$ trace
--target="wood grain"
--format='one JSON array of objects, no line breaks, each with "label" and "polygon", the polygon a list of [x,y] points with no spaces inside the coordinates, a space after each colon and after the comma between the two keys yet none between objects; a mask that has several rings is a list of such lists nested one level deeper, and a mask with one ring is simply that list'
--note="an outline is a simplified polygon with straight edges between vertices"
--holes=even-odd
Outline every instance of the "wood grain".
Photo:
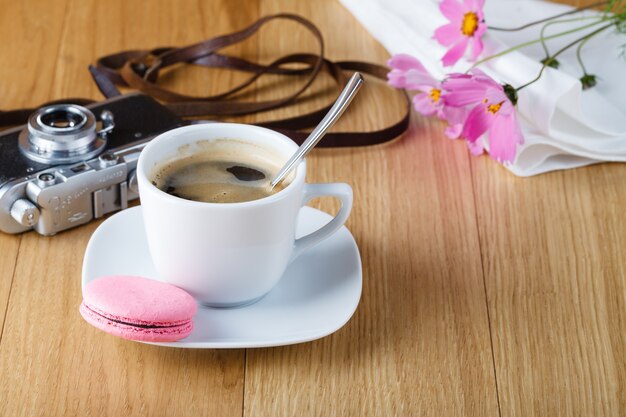
[{"label": "wood grain", "polygon": [[[303,415],[327,416],[412,415],[494,415],[498,412],[474,209],[470,178],[459,174],[469,168],[467,150],[440,139],[442,125],[420,118],[404,138],[388,145],[364,149],[317,151],[308,168],[310,181],[348,181],[355,189],[355,207],[348,224],[357,239],[363,260],[364,286],[361,303],[354,318],[336,334],[313,343],[282,348],[248,351],[246,369],[245,416],[280,416]],[[261,15],[290,10],[310,17],[330,39],[343,39],[327,44],[329,57],[385,61],[387,55],[338,3],[330,1],[310,3],[277,0],[261,2]],[[389,122],[401,114],[403,104],[370,79],[344,123],[342,128],[371,129]],[[277,47],[286,53],[292,39],[271,43],[274,33],[269,32],[261,43],[261,55]],[[305,33],[291,32],[300,47],[313,47]],[[326,201],[317,206],[330,211],[335,208]],[[349,33],[344,27],[354,27]]]},{"label": "wood grain", "polygon": [[[335,334],[315,342],[281,348],[241,350],[176,350],[128,342],[103,334],[84,323],[76,311],[81,300],[80,271],[85,245],[99,222],[46,239],[30,232],[21,236],[0,235],[0,416],[156,415],[179,416],[217,415],[221,416],[346,415],[625,417],[626,411],[626,165],[607,164],[524,179],[516,178],[488,158],[471,158],[462,143],[443,139],[442,124],[416,116],[407,135],[389,144],[370,148],[314,151],[309,161],[309,182],[347,181],[354,187],[356,203],[348,225],[357,240],[363,260],[364,284],[362,301],[353,319]],[[388,55],[337,1],[295,2],[284,0],[81,1],[0,0],[0,109],[19,107],[70,96],[101,98],[85,69],[97,56],[125,49],[187,44],[244,27],[262,15],[294,11],[314,21],[324,33],[329,58],[384,62]],[[391,123],[401,116],[402,104],[396,95],[371,79],[336,129],[375,129]],[[234,54],[268,62],[280,54],[315,50],[311,35],[290,23],[272,24],[241,46],[229,49]],[[185,93],[216,94],[244,78],[245,74],[187,67],[163,74],[165,84]],[[286,116],[321,107],[333,98],[330,79],[324,77],[297,107],[236,119],[251,122]],[[280,77],[269,77],[245,96],[260,100],[282,96],[296,86],[285,86]],[[313,201],[313,205],[330,212],[338,209],[335,200]],[[585,5],[592,0],[568,0]]]},{"label": "wood grain", "polygon": [[[6,314],[13,278],[19,245],[21,240],[21,236],[9,236],[1,234],[0,237],[0,317],[0,330],[4,327],[4,321]],[[0,331],[0,342],[2,337],[2,332]]]},{"label": "wood grain", "polygon": [[497,377],[503,416],[543,416],[547,415],[626,416],[626,277],[624,261],[626,250],[626,190],[617,184],[626,174],[626,165],[605,165],[543,175],[529,181],[499,174],[500,168],[486,159],[473,160],[481,243],[491,321]]},{"label": "wood grain", "polygon": [[[32,233],[24,235],[17,263],[0,350],[0,397],[3,401],[0,415],[14,416],[155,415],[180,416],[197,415],[240,416],[243,400],[244,350],[178,350],[137,344],[110,337],[86,324],[77,312],[81,299],[80,282],[82,257],[87,241],[99,222],[48,239]],[[84,1],[66,8],[45,4],[31,4],[25,8],[43,8],[33,19],[55,20],[47,13],[57,13],[58,26],[54,30],[62,35],[53,49],[47,83],[52,89],[45,98],[76,96],[99,97],[86,69],[96,56],[127,48],[146,48],[166,44],[183,44],[237,29],[240,25],[256,19],[256,7],[240,14],[236,22],[221,18],[219,25],[213,17],[233,14],[235,5],[229,2],[202,7],[196,2],[153,2],[149,8],[138,2],[112,2]],[[200,84],[208,92],[216,92],[233,81],[231,74],[216,73],[210,78],[201,79],[199,74],[187,73],[183,82],[172,80],[173,87],[190,90]],[[2,236],[2,244],[18,238]],[[205,22],[215,22],[210,28],[205,28]],[[233,52],[246,55],[245,49]],[[1,270],[8,275],[9,265]]]},{"label": "wood grain", "polygon": [[[59,7],[38,18],[31,16],[30,11],[43,6],[44,1],[32,1],[30,5],[20,2],[11,2],[2,5],[2,13],[0,13],[0,39],[11,39],[18,33],[24,33],[20,42],[3,42],[0,58],[1,101],[0,108],[24,107],[38,104],[48,99],[54,67],[46,63],[55,60],[57,52],[56,48],[60,41],[60,31],[62,23],[62,15],[65,2],[59,2]],[[12,236],[0,234],[0,329],[3,329],[14,273],[21,236]],[[42,51],[34,57],[21,53],[22,49]],[[20,80],[20,82],[7,82],[7,80]]]},{"label": "wood grain", "polygon": [[[528,179],[503,174],[504,170],[486,158],[472,159],[472,170],[492,334],[501,416],[626,416],[626,230],[626,188],[619,184],[626,175],[626,165],[605,164],[562,172],[555,172]],[[582,7],[588,5],[594,0],[560,1]]]},{"label": "wood grain", "polygon": [[2,84],[2,90],[1,105],[3,109],[8,108],[34,106],[49,100],[53,88],[52,79],[57,68],[55,64],[60,46],[66,4],[66,0],[57,0],[54,5],[42,0],[30,0],[22,2],[3,2],[0,17],[0,35],[3,40],[2,51],[0,55],[0,77]]}]

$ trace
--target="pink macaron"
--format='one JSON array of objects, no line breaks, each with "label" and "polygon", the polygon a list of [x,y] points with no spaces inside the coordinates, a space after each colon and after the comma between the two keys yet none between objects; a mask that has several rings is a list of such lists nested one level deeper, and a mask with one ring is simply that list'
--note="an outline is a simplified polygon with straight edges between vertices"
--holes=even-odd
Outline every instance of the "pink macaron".
[{"label": "pink macaron", "polygon": [[83,301],[80,306],[80,313],[88,323],[103,331],[129,340],[159,342],[175,341],[187,337],[193,330],[193,317],[197,310],[197,304],[194,298],[182,289],[169,284],[137,276],[105,276],[89,282],[83,289]]}]

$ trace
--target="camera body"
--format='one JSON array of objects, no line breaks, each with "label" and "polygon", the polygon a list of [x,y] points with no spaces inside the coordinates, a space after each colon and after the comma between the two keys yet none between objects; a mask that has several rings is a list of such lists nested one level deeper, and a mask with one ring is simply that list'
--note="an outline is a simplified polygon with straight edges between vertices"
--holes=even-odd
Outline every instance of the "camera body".
[{"label": "camera body", "polygon": [[135,169],[140,152],[150,140],[161,133],[187,123],[150,97],[140,94],[129,94],[85,107],[69,104],[59,104],[41,108],[31,115],[27,125],[0,132],[0,231],[13,234],[33,230],[47,236],[87,223],[108,213],[127,208],[129,201],[138,197]]}]

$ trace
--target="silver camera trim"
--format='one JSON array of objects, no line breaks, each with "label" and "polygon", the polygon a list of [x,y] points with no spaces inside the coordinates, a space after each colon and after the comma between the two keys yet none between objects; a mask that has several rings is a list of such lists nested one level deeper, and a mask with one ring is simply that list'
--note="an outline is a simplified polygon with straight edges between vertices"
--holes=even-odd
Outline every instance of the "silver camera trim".
[{"label": "silver camera trim", "polygon": [[108,213],[128,208],[128,201],[139,198],[135,171],[140,152],[154,136],[151,136],[105,153],[96,158],[71,164],[58,165],[21,178],[10,181],[0,187],[0,231],[12,234],[24,232],[32,229],[43,235],[50,236],[67,229],[87,223]]},{"label": "silver camera trim", "polygon": [[[101,131],[96,131],[96,117],[89,109],[75,104],[55,104],[37,109],[28,119],[27,128],[21,131],[18,139],[20,151],[28,158],[34,161],[47,164],[64,164],[78,162],[86,159],[90,159],[100,154],[106,146],[107,140],[107,133],[113,129],[114,123],[112,113],[105,111],[102,115],[102,127]],[[61,126],[54,126],[45,122],[45,117],[55,113],[76,115],[81,121],[75,125]]]}]

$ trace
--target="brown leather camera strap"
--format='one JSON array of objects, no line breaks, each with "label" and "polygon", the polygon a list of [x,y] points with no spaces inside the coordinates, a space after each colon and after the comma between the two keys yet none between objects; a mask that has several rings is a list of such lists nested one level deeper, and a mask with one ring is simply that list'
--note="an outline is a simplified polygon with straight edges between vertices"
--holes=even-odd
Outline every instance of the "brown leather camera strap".
[{"label": "brown leather camera strap", "polygon": [[[105,97],[110,98],[121,94],[117,86],[126,87],[140,91],[155,98],[181,117],[205,118],[253,114],[293,104],[311,85],[323,71],[331,76],[339,91],[348,80],[344,71],[358,71],[384,80],[388,71],[385,67],[370,63],[355,61],[333,62],[324,57],[324,39],[317,27],[303,17],[291,14],[278,14],[263,17],[245,29],[179,48],[166,47],[149,50],[130,50],[102,57],[89,69],[96,84]],[[241,42],[252,36],[268,22],[281,19],[294,21],[307,29],[317,41],[317,53],[302,53],[283,56],[267,65],[257,63],[219,52],[224,48]],[[182,64],[188,64],[246,72],[251,74],[247,79],[238,85],[220,94],[208,96],[192,96],[178,93],[160,86],[158,80],[161,70]],[[345,132],[329,133],[318,146],[333,147],[372,145],[388,141],[402,134],[408,128],[410,115],[410,99],[400,91],[406,101],[406,111],[401,120],[381,130],[365,132]],[[278,99],[263,101],[240,101],[235,96],[254,83],[265,74],[276,74],[306,79],[295,92]],[[290,118],[258,123],[258,125],[281,131],[297,142],[303,141],[309,134],[300,130],[315,126],[331,107],[332,103],[323,108],[309,113]],[[26,117],[33,110],[23,110],[10,112],[0,112],[0,125],[9,120],[15,121],[15,117]]]}]

